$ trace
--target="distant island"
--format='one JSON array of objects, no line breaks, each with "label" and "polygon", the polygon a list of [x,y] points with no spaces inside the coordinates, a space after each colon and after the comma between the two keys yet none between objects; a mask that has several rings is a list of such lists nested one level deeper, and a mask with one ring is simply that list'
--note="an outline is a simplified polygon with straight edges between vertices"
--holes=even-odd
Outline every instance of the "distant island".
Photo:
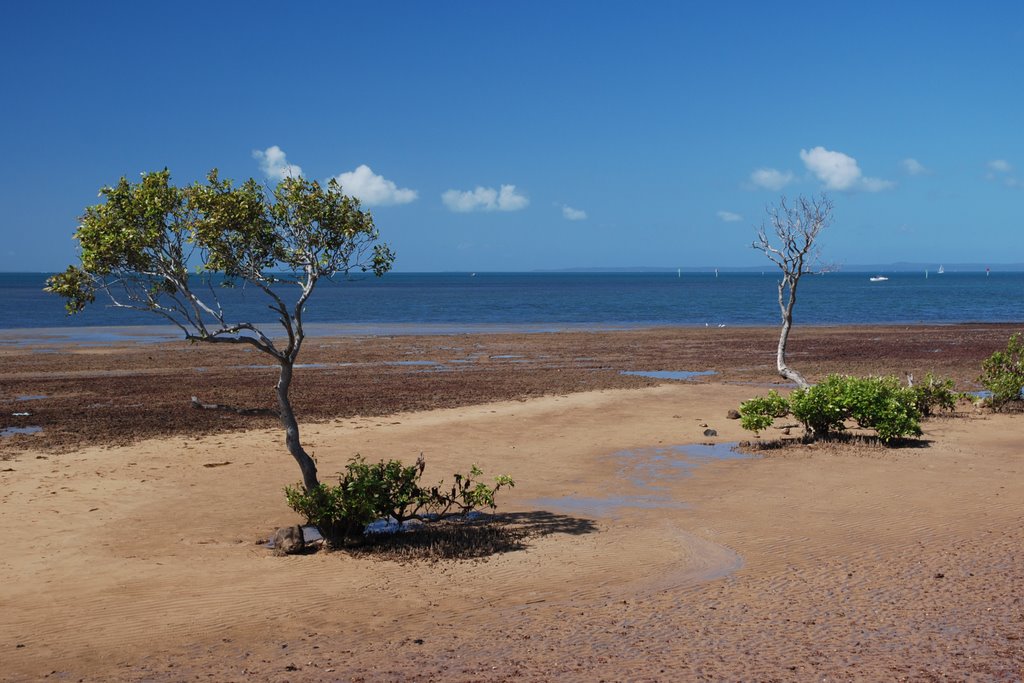
[{"label": "distant island", "polygon": [[[836,264],[833,270],[837,272],[864,272],[879,273],[922,272],[927,271],[936,273],[941,266],[946,273],[967,272],[985,272],[987,268],[992,272],[1024,272],[1024,263],[995,263],[991,264],[973,263],[927,263],[897,262],[886,264]],[[771,269],[771,265],[743,266],[695,266],[669,267],[647,266],[617,267],[585,267],[550,269],[537,269],[530,272],[543,273],[651,273],[670,272],[699,273],[744,273],[763,272]]]}]

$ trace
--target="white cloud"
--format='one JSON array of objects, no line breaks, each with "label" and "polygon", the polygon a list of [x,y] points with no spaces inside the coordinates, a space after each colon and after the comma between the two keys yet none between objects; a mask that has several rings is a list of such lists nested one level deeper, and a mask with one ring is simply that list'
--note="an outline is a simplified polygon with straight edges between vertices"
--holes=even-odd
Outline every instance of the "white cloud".
[{"label": "white cloud", "polygon": [[861,177],[861,172],[855,159],[843,153],[831,151],[819,146],[809,151],[801,149],[800,156],[807,168],[820,180],[825,183],[828,189],[837,190],[844,190],[851,189]]},{"label": "white cloud", "polygon": [[564,218],[571,221],[577,221],[584,220],[588,217],[584,210],[576,209],[567,205],[562,205],[562,213]]},{"label": "white cloud", "polygon": [[340,184],[344,193],[357,198],[366,205],[373,206],[404,204],[409,203],[417,199],[418,191],[406,188],[399,188],[394,182],[374,173],[370,167],[364,164],[352,171],[339,174],[334,177]]},{"label": "white cloud", "polygon": [[908,158],[901,161],[901,165],[906,173],[911,176],[924,175],[931,173],[931,170],[914,158]]},{"label": "white cloud", "polygon": [[737,222],[742,220],[742,216],[733,212],[721,210],[716,214],[721,221],[726,222]]},{"label": "white cloud", "polygon": [[[364,164],[352,171],[339,174],[333,177],[341,184],[344,193],[358,198],[367,205],[381,205],[402,204],[414,201],[418,196],[417,191],[406,188],[398,188],[394,182],[374,173],[370,167]],[[278,181],[288,177],[302,177],[302,168],[295,164],[288,163],[285,152],[279,147],[275,145],[263,150],[254,150],[251,155],[258,160],[261,171],[269,178]]]},{"label": "white cloud", "polygon": [[448,190],[442,194],[442,202],[451,210],[457,212],[469,212],[477,209],[492,210],[496,205],[497,192],[492,188],[485,188],[477,186],[474,191],[468,191]]},{"label": "white cloud", "polygon": [[442,194],[442,201],[451,210],[456,212],[489,211],[515,211],[523,209],[529,204],[529,200],[523,195],[518,193],[515,185],[501,185],[499,190],[477,186],[473,191],[462,191],[451,189]]},{"label": "white cloud", "polygon": [[826,189],[842,191],[862,189],[871,192],[881,191],[894,187],[895,183],[884,179],[864,177],[855,159],[841,152],[828,150],[823,147],[819,146],[809,150],[801,149],[800,156],[806,166],[819,180],[825,184]]},{"label": "white cloud", "polygon": [[505,211],[514,211],[523,209],[529,204],[529,200],[524,195],[517,193],[515,185],[502,185],[500,189],[498,200],[498,210]]},{"label": "white cloud", "polygon": [[790,171],[783,172],[773,168],[760,168],[751,173],[750,180],[755,186],[775,191],[780,190],[787,185],[793,180],[793,175]]},{"label": "white cloud", "polygon": [[1020,188],[1024,187],[1024,182],[1013,173],[1014,167],[1011,163],[1003,159],[997,159],[987,162],[986,167],[990,170],[986,175],[987,180],[995,182],[1000,182],[1006,186],[1012,188]]},{"label": "white cloud", "polygon": [[288,163],[285,152],[279,147],[275,145],[262,151],[254,150],[251,155],[259,161],[260,169],[269,179],[282,180],[287,177],[299,177],[303,174],[300,166]]}]

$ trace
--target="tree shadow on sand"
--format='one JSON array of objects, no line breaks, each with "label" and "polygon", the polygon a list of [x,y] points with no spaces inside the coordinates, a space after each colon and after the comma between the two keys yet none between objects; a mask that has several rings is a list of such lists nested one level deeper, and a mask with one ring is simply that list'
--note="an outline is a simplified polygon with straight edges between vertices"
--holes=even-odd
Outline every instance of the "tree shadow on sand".
[{"label": "tree shadow on sand", "polygon": [[402,562],[483,559],[493,555],[527,549],[530,540],[556,534],[581,535],[595,532],[599,529],[592,520],[553,513],[548,511],[531,511],[482,515],[471,519],[457,518],[420,525],[403,533],[368,534],[360,545],[344,549],[350,554],[375,559]]}]

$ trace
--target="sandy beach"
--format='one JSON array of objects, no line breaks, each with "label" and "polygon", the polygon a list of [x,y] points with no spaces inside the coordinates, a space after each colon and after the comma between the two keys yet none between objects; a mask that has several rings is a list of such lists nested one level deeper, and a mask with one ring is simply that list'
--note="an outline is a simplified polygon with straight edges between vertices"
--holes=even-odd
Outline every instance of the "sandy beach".
[{"label": "sandy beach", "polygon": [[[270,408],[274,370],[255,354],[183,344],[1,345],[0,400],[6,427],[39,426],[42,431],[0,439],[0,518],[9,546],[0,559],[0,680],[538,681],[1021,680],[1024,666],[1024,464],[1021,459],[1021,416],[980,412],[965,403],[954,416],[928,420],[917,447],[828,445],[742,455],[708,447],[752,438],[726,412],[772,385],[776,330],[752,328],[308,339],[294,395],[306,445],[326,481],[352,456],[427,460],[427,479],[441,479],[476,462],[488,475],[510,474],[517,486],[499,497],[498,516],[526,534],[522,548],[474,560],[404,563],[335,551],[277,558],[258,543],[277,527],[302,522],[284,503],[281,487],[299,478],[273,417],[190,409],[189,398],[250,408]],[[790,363],[816,379],[831,371],[951,376],[963,390],[974,389],[982,358],[1004,344],[1016,325],[958,325],[929,327],[797,328]],[[674,382],[621,373],[646,370],[715,372]]]}]

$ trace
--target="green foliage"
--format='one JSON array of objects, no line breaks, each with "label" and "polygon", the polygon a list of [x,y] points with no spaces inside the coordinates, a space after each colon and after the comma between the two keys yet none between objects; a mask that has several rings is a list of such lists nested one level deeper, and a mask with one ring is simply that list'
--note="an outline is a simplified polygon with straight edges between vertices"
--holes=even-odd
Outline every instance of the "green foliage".
[{"label": "green foliage", "polygon": [[[48,279],[45,290],[63,296],[68,314],[78,313],[104,293],[113,306],[152,312],[178,327],[189,342],[248,344],[273,357],[282,368],[276,391],[289,450],[301,468],[309,499],[295,498],[297,505],[335,508],[332,492],[318,489],[315,463],[302,448],[288,394],[294,365],[304,340],[303,317],[309,299],[319,280],[355,270],[381,275],[390,269],[395,255],[381,242],[370,213],[362,211],[358,199],[345,195],[335,179],[325,185],[300,178],[284,178],[269,195],[253,178],[237,186],[220,178],[214,168],[203,182],[184,187],[172,185],[168,169],[144,174],[137,184],[122,177],[115,186],[101,188],[102,202],[86,208],[74,236],[80,247],[80,263]],[[261,298],[282,330],[273,335],[253,321],[234,317],[237,313],[224,308],[214,285],[231,287],[240,281]],[[361,515],[356,509],[343,511],[345,524]]]},{"label": "green foliage", "polygon": [[772,419],[790,413],[803,424],[808,434],[815,438],[827,438],[846,429],[846,420],[854,420],[860,427],[875,430],[880,440],[887,444],[896,439],[922,434],[919,423],[921,415],[916,403],[916,396],[913,390],[901,386],[895,377],[873,377],[861,378],[831,374],[821,383],[805,389],[794,390],[787,400],[770,391],[769,396],[745,402],[741,407],[742,425],[748,429],[759,431],[771,425]]},{"label": "green foliage", "polygon": [[850,416],[843,397],[845,386],[845,378],[837,375],[830,375],[822,382],[806,389],[795,390],[789,397],[792,413],[796,419],[802,423],[807,431],[817,437],[824,437],[835,431],[843,431],[844,421]]},{"label": "green foliage", "polygon": [[421,456],[415,465],[407,466],[396,460],[368,463],[358,454],[346,466],[336,487],[323,484],[308,490],[300,486],[285,487],[287,504],[315,526],[330,544],[337,546],[361,540],[366,525],[378,519],[392,518],[400,524],[411,519],[432,521],[485,508],[495,509],[495,495],[501,488],[514,486],[514,481],[506,475],[496,477],[492,486],[476,479],[484,473],[474,465],[468,474],[455,473],[450,488],[442,483],[428,487],[419,484],[426,464]]},{"label": "green foliage", "polygon": [[914,397],[915,406],[922,416],[928,417],[940,410],[953,410],[961,394],[954,391],[955,381],[948,378],[944,379],[935,377],[932,373],[928,373],[922,382],[914,385],[911,389]]},{"label": "green foliage", "polygon": [[787,400],[781,396],[774,390],[770,390],[768,395],[764,397],[755,397],[740,404],[741,426],[745,429],[756,432],[763,431],[771,426],[775,418],[787,416],[790,411],[790,406]]},{"label": "green foliage", "polygon": [[331,487],[319,482],[316,486],[308,489],[300,485],[285,487],[286,501],[291,508],[306,518],[307,522],[315,526],[325,538],[334,545],[341,545],[348,539],[357,539],[362,537],[364,526],[375,519],[375,510],[371,501],[357,491],[350,491],[342,485]]},{"label": "green foliage", "polygon": [[896,377],[841,377],[839,383],[839,395],[847,410],[850,418],[854,419],[860,427],[874,429],[883,443],[888,443],[894,439],[909,436],[918,436],[922,433],[919,425],[920,413],[916,406],[914,392],[908,388],[902,387]]},{"label": "green foliage", "polygon": [[323,188],[318,182],[286,177],[269,196],[253,178],[236,187],[212,170],[205,181],[181,188],[171,184],[169,170],[143,174],[141,182],[133,183],[122,177],[117,185],[100,189],[105,202],[86,208],[74,236],[80,245],[81,263],[49,279],[46,290],[64,296],[69,313],[78,313],[102,291],[120,304],[150,310],[194,326],[200,310],[215,317],[216,306],[204,307],[188,280],[189,268],[195,266],[199,272],[223,274],[229,284],[238,278],[260,285],[283,283],[310,285],[320,278],[355,269],[380,275],[390,269],[394,257],[388,246],[376,243],[379,236],[370,213],[362,211],[358,200],[345,195],[334,179]]},{"label": "green foliage", "polygon": [[1006,349],[995,352],[983,362],[983,371],[979,381],[993,395],[987,400],[994,409],[1000,410],[1021,399],[1024,388],[1024,342],[1019,334],[1015,334],[1009,339]]}]

